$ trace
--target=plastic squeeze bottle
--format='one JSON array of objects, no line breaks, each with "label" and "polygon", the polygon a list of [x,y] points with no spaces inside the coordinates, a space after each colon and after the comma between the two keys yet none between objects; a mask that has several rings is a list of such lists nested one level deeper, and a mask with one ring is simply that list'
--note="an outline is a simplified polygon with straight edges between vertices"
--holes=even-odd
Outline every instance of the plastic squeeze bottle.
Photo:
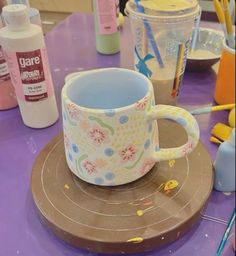
[{"label": "plastic squeeze bottle", "polygon": [[15,90],[23,121],[25,125],[34,128],[42,128],[47,127],[55,123],[58,118],[58,111],[54,91],[51,75],[49,68],[48,59],[42,30],[40,26],[32,24],[31,25],[28,13],[28,8],[24,5],[20,4],[4,6],[3,11],[3,15],[6,25],[7,26],[0,30],[0,44],[2,44]]},{"label": "plastic squeeze bottle", "polygon": [[231,192],[235,191],[235,128],[234,128],[228,141],[223,142],[219,147],[216,158],[214,166],[215,166],[215,177],[214,188],[219,191],[226,192]]},{"label": "plastic squeeze bottle", "polygon": [[[4,110],[12,108],[17,106],[18,105],[15,93],[15,90],[10,78],[10,76],[8,68],[7,63],[4,57],[1,45],[0,46],[0,110]],[[2,21],[0,16],[0,28],[4,27],[3,26]]]},{"label": "plastic squeeze bottle", "polygon": [[118,19],[119,15],[119,0],[93,0],[93,7],[95,27],[96,41],[96,48],[99,53],[106,54],[114,54],[119,52],[120,50],[120,39]]}]

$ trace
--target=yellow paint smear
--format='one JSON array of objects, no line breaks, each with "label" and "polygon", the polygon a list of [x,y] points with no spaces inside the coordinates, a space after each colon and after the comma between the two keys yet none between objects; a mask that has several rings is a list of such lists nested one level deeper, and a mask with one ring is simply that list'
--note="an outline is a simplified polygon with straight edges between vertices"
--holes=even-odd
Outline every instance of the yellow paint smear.
[{"label": "yellow paint smear", "polygon": [[64,187],[66,189],[70,189],[69,185],[65,184]]},{"label": "yellow paint smear", "polygon": [[166,183],[164,189],[164,191],[172,190],[176,188],[176,186],[177,188],[179,184],[177,180],[171,180],[167,182]]},{"label": "yellow paint smear", "polygon": [[169,160],[169,165],[171,168],[174,167],[174,166],[176,162],[175,160]]},{"label": "yellow paint smear", "polygon": [[144,210],[139,210],[137,211],[137,215],[140,217],[144,215],[145,213],[146,212],[152,209],[154,207],[152,206]]},{"label": "yellow paint smear", "polygon": [[127,242],[132,243],[142,243],[144,239],[141,237],[137,237],[127,240]]},{"label": "yellow paint smear", "polygon": [[144,211],[142,210],[138,210],[137,213],[138,216],[140,217],[144,215]]}]

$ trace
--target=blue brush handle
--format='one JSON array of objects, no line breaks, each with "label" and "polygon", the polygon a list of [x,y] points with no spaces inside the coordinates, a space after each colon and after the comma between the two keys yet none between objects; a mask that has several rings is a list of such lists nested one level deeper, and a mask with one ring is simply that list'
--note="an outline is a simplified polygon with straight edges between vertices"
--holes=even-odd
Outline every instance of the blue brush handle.
[{"label": "blue brush handle", "polygon": [[234,210],[228,224],[222,239],[217,251],[216,256],[221,256],[223,249],[226,243],[229,236],[231,230],[235,221],[235,210]]},{"label": "blue brush handle", "polygon": [[194,110],[189,112],[193,115],[197,115],[201,114],[210,113],[212,111],[212,107],[207,107],[203,108],[196,109]]},{"label": "blue brush handle", "polygon": [[[152,31],[151,27],[147,20],[144,19],[144,23],[148,37],[152,46],[155,56],[161,68],[164,68],[164,64],[161,57],[159,50],[154,37]],[[145,12],[144,7],[138,2],[141,0],[135,0],[136,5],[139,12],[144,14]]]}]

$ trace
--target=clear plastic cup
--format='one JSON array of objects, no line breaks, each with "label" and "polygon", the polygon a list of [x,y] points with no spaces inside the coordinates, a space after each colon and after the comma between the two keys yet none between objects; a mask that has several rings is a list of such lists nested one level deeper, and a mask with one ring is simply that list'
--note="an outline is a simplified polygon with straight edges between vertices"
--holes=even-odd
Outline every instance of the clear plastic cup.
[{"label": "clear plastic cup", "polygon": [[152,81],[154,89],[156,104],[165,104],[176,105],[176,101],[180,91],[181,84],[185,69],[187,58],[187,54],[195,21],[200,14],[201,9],[197,0],[151,0],[144,0],[140,1],[130,0],[126,5],[126,12],[130,20],[134,39],[134,66],[135,70],[144,74]]}]

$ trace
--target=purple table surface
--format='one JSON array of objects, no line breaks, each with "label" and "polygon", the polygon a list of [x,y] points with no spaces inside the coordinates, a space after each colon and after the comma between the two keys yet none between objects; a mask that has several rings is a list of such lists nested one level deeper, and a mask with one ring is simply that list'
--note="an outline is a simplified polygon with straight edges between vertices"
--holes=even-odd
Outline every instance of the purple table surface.
[{"label": "purple table surface", "polygon": [[[1,182],[0,191],[0,256],[11,256],[15,255],[30,256],[90,256],[98,255],[93,253],[71,247],[56,237],[52,232],[42,225],[36,213],[30,190],[30,179],[32,167],[37,156],[45,145],[62,130],[61,118],[56,124],[51,127],[39,130],[27,128],[21,121],[19,109],[14,109],[0,112],[0,178]],[[121,34],[121,53],[111,56],[98,55],[95,49],[94,29],[92,16],[87,14],[73,14],[46,35],[46,41],[59,110],[60,108],[60,92],[63,85],[64,78],[68,73],[96,68],[109,67],[120,67],[133,69],[132,39],[129,22],[126,18]],[[144,256],[162,256],[166,255],[181,256],[214,256],[223,234],[228,220],[234,208],[235,194],[224,194],[213,190],[209,203],[202,219],[188,234],[171,244],[148,253],[138,254]],[[179,104],[189,110],[202,106],[208,106],[214,104],[213,95],[216,75],[213,69],[200,74],[186,72],[182,86]],[[203,115],[197,117],[201,130],[201,139],[214,160],[217,150],[217,146],[209,142],[211,128],[218,122],[227,123],[227,112],[222,111]],[[222,255],[229,256],[234,255],[231,242],[228,242]],[[205,23],[201,25],[211,27],[217,27],[215,23]]]}]

